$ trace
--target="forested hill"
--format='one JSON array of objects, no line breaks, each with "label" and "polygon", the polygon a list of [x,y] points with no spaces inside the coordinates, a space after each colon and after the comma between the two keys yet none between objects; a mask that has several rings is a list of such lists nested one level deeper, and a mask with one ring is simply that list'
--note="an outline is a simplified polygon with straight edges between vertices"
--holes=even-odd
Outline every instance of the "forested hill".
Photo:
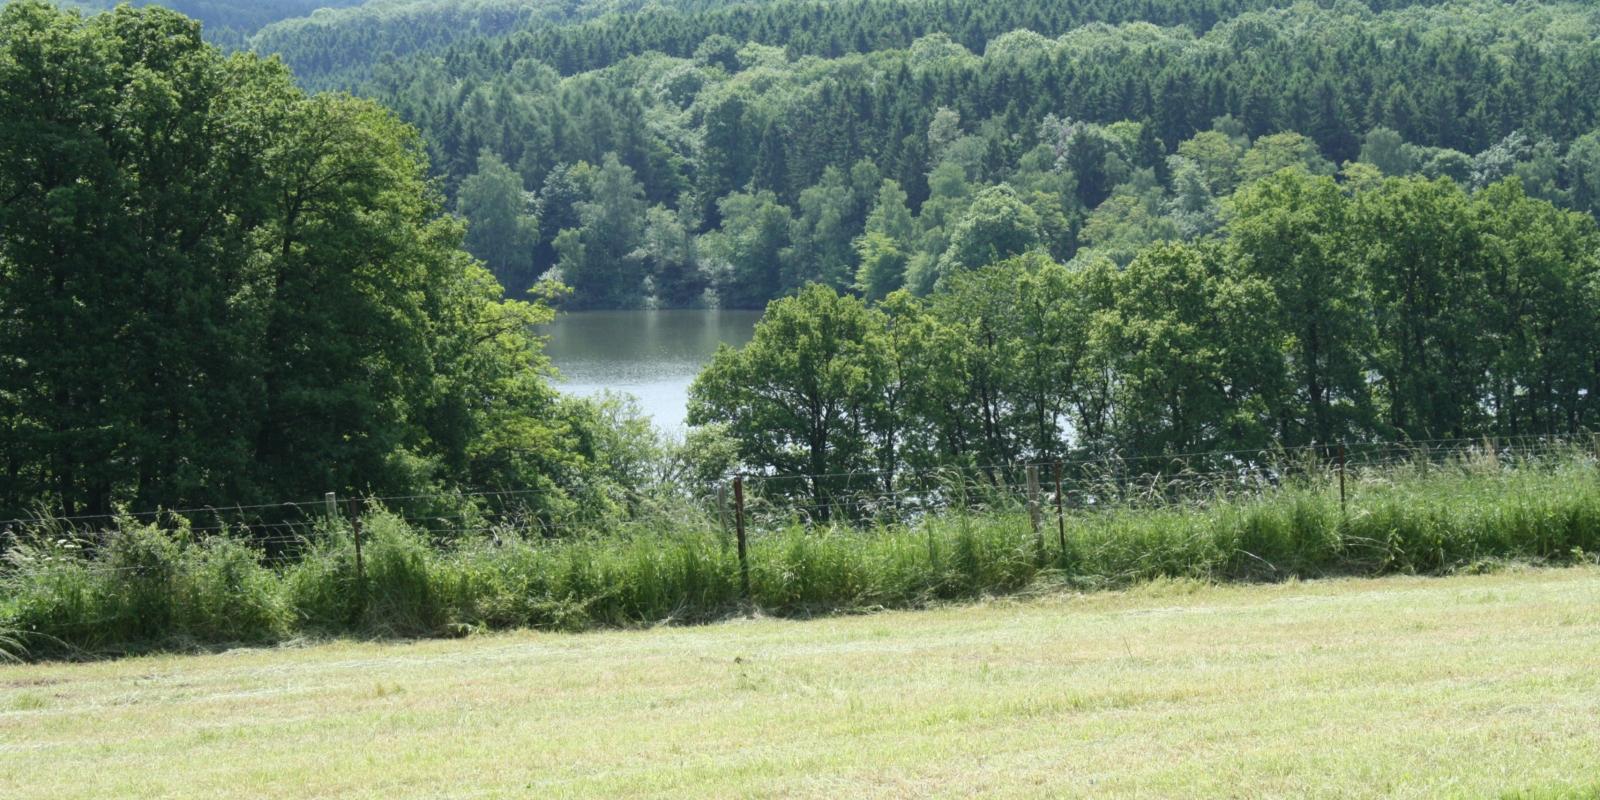
[{"label": "forested hill", "polygon": [[123,2],[136,6],[156,5],[173,9],[199,21],[205,25],[208,39],[219,43],[236,46],[243,45],[247,37],[263,27],[280,20],[307,15],[319,9],[359,5],[363,0],[53,0],[57,6],[77,9],[91,13],[107,10]]},{"label": "forested hill", "polygon": [[689,474],[623,453],[639,425],[616,406],[560,398],[529,325],[549,317],[548,298],[578,309],[708,305],[767,309],[766,333],[738,356],[721,354],[692,394],[690,422],[706,424],[683,469],[722,476],[740,464],[791,475],[1112,455],[1252,450],[1350,438],[1362,442],[1593,431],[1600,386],[1600,11],[1591,3],[1469,0],[1408,4],[1065,0],[715,4],[622,14],[576,6],[502,36],[462,35],[437,46],[420,2],[321,14],[329,20],[412,7],[414,41],[389,49],[305,38],[305,53],[365,53],[350,92],[306,93],[282,62],[206,46],[194,21],[164,10],[121,8],[89,18],[18,0],[0,12],[0,320],[0,511],[199,507],[209,496],[263,503],[348,490],[406,497],[465,485],[534,493],[547,520],[612,513],[653,474]]},{"label": "forested hill", "polygon": [[[418,128],[451,208],[470,222],[468,245],[514,294],[547,274],[571,285],[570,307],[759,306],[813,281],[872,296],[900,287],[929,292],[960,233],[995,211],[973,202],[989,188],[1005,187],[1039,224],[1017,247],[1042,249],[1061,262],[1097,252],[1123,264],[1150,243],[1201,238],[1221,225],[1228,195],[1257,178],[1293,164],[1346,181],[1374,175],[1447,177],[1474,190],[1515,174],[1533,196],[1593,213],[1600,204],[1600,10],[1590,3],[1483,0],[1022,0],[1005,4],[968,0],[378,0],[288,17],[318,0],[286,0],[255,11],[285,17],[248,38],[253,50],[282,55],[303,87],[349,91],[381,101]],[[193,12],[214,24],[245,24],[215,0]]]},{"label": "forested hill", "polygon": [[[370,77],[375,66],[415,53],[435,51],[461,41],[474,48],[508,34],[532,30],[550,30],[599,19],[617,20],[651,16],[662,9],[659,0],[380,0],[369,0],[358,5],[284,20],[260,31],[251,40],[251,47],[260,53],[281,55],[308,88],[346,88]],[[668,0],[673,11],[690,15],[725,6],[738,0]]]},{"label": "forested hill", "polygon": [[[901,286],[928,291],[984,189],[1004,185],[1040,224],[1028,243],[1065,262],[1091,250],[1124,262],[1145,244],[1205,236],[1219,225],[1225,198],[1241,186],[1286,165],[1343,177],[1358,163],[1382,175],[1444,176],[1474,188],[1516,173],[1534,196],[1593,212],[1600,191],[1600,143],[1592,136],[1600,109],[1600,13],[1589,3],[1483,1],[1290,3],[1273,0],[1030,0],[1001,4],[961,0],[777,0],[761,4],[654,7],[567,24],[529,22],[516,31],[385,57],[383,40],[287,38],[282,46],[311,85],[340,85],[379,99],[421,129],[447,194],[473,226],[468,245],[514,290],[552,273],[573,287],[572,307],[717,304],[756,307],[812,281],[870,294]],[[414,37],[431,36],[419,19]]]},{"label": "forested hill", "polygon": [[[375,63],[464,40],[469,45],[444,56],[466,72],[489,76],[526,59],[540,60],[567,75],[608,66],[627,56],[653,52],[689,57],[711,36],[779,46],[796,55],[834,56],[908,46],[919,36],[938,32],[979,51],[994,35],[1025,29],[1052,36],[1091,22],[1145,21],[1165,25],[1183,25],[1199,33],[1242,12],[1292,5],[1293,0],[1085,0],[988,4],[949,0],[599,0],[583,3],[558,0],[371,0],[354,8],[285,21],[262,31],[252,42],[258,52],[282,54],[304,84],[315,87],[345,85],[368,75]],[[1352,0],[1374,9],[1400,7],[1438,0]]]},{"label": "forested hill", "polygon": [[[923,36],[940,32],[959,44],[979,52],[996,36],[1021,29],[1052,37],[1091,23],[1147,22],[1163,26],[1183,26],[1198,34],[1243,13],[1296,5],[1295,0],[1024,0],[1012,3],[979,3],[966,0],[784,0],[759,7],[745,3],[703,14],[687,7],[653,7],[636,14],[605,17],[580,26],[523,31],[482,51],[475,67],[492,71],[529,57],[552,65],[565,74],[601,68],[628,56],[652,51],[687,57],[711,36],[783,47],[791,54],[829,57],[907,47]],[[1345,7],[1378,10],[1435,4],[1439,0],[1348,0]]]}]

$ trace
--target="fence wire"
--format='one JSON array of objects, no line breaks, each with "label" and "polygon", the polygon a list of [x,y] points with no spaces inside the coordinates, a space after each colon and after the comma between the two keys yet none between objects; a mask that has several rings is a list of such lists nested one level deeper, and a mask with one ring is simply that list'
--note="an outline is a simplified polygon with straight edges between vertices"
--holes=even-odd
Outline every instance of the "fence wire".
[{"label": "fence wire", "polygon": [[[917,524],[932,515],[959,512],[1089,513],[1126,508],[1191,508],[1263,496],[1292,486],[1355,491],[1367,483],[1390,480],[1402,472],[1471,471],[1477,474],[1533,470],[1583,459],[1600,464],[1600,436],[1527,436],[1397,442],[1362,442],[1287,448],[1105,456],[973,465],[907,465],[889,469],[800,474],[756,473],[733,476],[717,485],[666,484],[644,490],[574,485],[553,489],[505,488],[327,500],[242,504],[227,503],[91,515],[37,515],[0,521],[0,552],[9,552],[21,541],[50,542],[91,554],[129,526],[155,526],[196,541],[213,538],[247,542],[273,555],[287,555],[349,531],[351,520],[365,514],[382,513],[441,543],[474,535],[560,538],[698,529],[732,530],[740,521],[754,533],[797,525],[874,527]],[[620,510],[602,518],[552,514],[537,501],[554,491],[601,491],[615,499]],[[745,503],[736,509],[730,485],[740,482]]]}]

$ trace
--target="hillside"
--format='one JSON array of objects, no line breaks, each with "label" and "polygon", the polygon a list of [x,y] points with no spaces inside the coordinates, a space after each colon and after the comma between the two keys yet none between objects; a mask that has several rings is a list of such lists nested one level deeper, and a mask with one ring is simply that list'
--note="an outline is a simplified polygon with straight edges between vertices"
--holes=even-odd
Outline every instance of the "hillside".
[{"label": "hillside", "polygon": [[[452,209],[473,224],[468,246],[514,295],[548,274],[572,286],[571,308],[716,305],[757,308],[812,281],[854,291],[871,270],[872,293],[904,287],[926,295],[974,198],[991,186],[1015,189],[1040,219],[1039,243],[1059,262],[1095,253],[1124,263],[1150,243],[1198,240],[1216,231],[1228,195],[1275,168],[1295,164],[1355,185],[1367,172],[1344,170],[1357,163],[1383,176],[1445,177],[1476,189],[1515,174],[1533,196],[1592,214],[1600,207],[1600,10],[1575,2],[1502,3],[1491,0],[1369,0],[1333,5],[1281,0],[1036,0],[1002,5],[965,0],[773,0],[769,2],[598,0],[371,0],[365,3],[294,0],[268,4],[173,0],[171,5],[206,22],[214,40],[282,56],[308,88],[348,90],[377,99],[419,128]],[[873,213],[906,220],[868,250],[865,237]]]},{"label": "hillside", "polygon": [[[1534,196],[1592,213],[1600,196],[1600,150],[1593,135],[1600,112],[1600,13],[1587,4],[1393,1],[1324,5],[1256,0],[1161,2],[1058,0],[1016,3],[781,0],[759,5],[659,7],[586,19],[520,5],[516,13],[463,18],[420,4],[369,7],[271,27],[255,40],[259,49],[284,52],[305,84],[346,87],[380,100],[423,131],[436,173],[476,231],[469,245],[513,292],[553,269],[575,288],[573,307],[723,305],[758,307],[811,281],[854,290],[870,257],[860,248],[874,212],[905,220],[884,240],[905,261],[877,286],[928,292],[957,229],[986,187],[1016,190],[1040,219],[1043,248],[1064,263],[1090,250],[1123,262],[1151,242],[1196,240],[1214,231],[1224,199],[1256,178],[1293,164],[1358,185],[1362,165],[1380,176],[1446,177],[1475,189],[1516,174]],[[773,264],[776,274],[755,280],[746,264]],[[607,220],[604,234],[583,219],[582,207]]]},{"label": "hillside", "polygon": [[[616,15],[623,16],[663,7],[662,0],[451,0],[370,0],[347,7],[287,18],[261,30],[250,38],[250,47],[260,53],[281,55],[306,86],[316,88],[349,88],[371,77],[376,68],[415,53],[437,51],[457,43],[476,49],[514,32],[550,29]],[[667,0],[667,5],[683,14],[732,4],[731,0]]]},{"label": "hillside", "polygon": [[95,13],[110,9],[123,2],[128,2],[135,6],[153,5],[170,8],[202,22],[206,26],[208,38],[223,44],[242,45],[248,36],[263,27],[280,20],[307,15],[321,8],[335,8],[358,5],[364,0],[52,0],[57,6]]}]

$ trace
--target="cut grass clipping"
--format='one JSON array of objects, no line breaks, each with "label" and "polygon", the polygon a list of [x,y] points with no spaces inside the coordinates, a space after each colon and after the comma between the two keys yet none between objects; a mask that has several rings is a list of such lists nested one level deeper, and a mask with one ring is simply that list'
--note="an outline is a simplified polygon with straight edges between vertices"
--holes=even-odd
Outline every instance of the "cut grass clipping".
[{"label": "cut grass clipping", "polygon": [[0,798],[213,797],[465,798],[976,797],[1593,798],[1600,773],[1600,568],[1582,567],[1434,578],[1407,577],[1221,586],[1162,579],[1119,592],[1046,595],[924,610],[794,621],[775,619],[574,635],[523,632],[447,641],[371,642],[0,668]]},{"label": "cut grass clipping", "polygon": [[[0,583],[0,630],[10,630],[30,657],[70,657],[165,648],[269,643],[306,635],[433,636],[520,626],[563,631],[721,618],[742,609],[737,555],[714,523],[641,524],[607,535],[570,539],[470,538],[441,549],[392,514],[377,511],[365,518],[365,576],[358,581],[352,537],[343,526],[323,530],[294,561],[270,565],[251,545],[224,537],[194,538],[129,523],[86,556],[69,540],[38,536],[12,552]],[[1043,578],[1077,589],[1113,588],[1158,578],[1259,581],[1336,575],[1441,574],[1513,560],[1560,564],[1586,560],[1600,550],[1600,471],[1591,460],[1573,458],[1553,466],[1521,469],[1464,466],[1378,473],[1365,477],[1345,510],[1329,486],[1289,487],[1259,497],[1161,509],[1118,509],[1071,516],[1064,550],[1053,535],[1035,537],[1023,509],[937,515],[910,526],[809,528],[797,525],[755,535],[751,547],[752,601],[765,614],[783,616],[897,607],[1015,592]]]}]

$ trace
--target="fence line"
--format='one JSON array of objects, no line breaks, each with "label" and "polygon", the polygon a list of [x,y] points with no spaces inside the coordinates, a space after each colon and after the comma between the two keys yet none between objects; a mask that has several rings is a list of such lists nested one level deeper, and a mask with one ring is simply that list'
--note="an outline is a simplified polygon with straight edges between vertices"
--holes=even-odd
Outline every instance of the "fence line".
[{"label": "fence line", "polygon": [[[1376,442],[1259,449],[1026,461],[985,465],[960,465],[804,474],[745,473],[728,477],[743,486],[744,516],[757,523],[798,518],[831,522],[898,512],[910,515],[959,506],[1028,503],[1026,479],[1031,467],[1050,477],[1043,493],[1069,511],[1153,502],[1172,505],[1261,492],[1316,474],[1339,480],[1341,496],[1348,493],[1347,480],[1359,480],[1365,471],[1473,459],[1523,461],[1579,451],[1600,460],[1600,443],[1591,438],[1527,435],[1405,442]],[[535,508],[518,502],[550,493],[551,489],[465,490],[360,498],[383,509],[395,508],[398,519],[434,536],[508,529],[532,530],[549,536],[594,531],[600,524],[682,523],[672,518],[689,505],[713,520],[725,511],[719,487],[681,487],[675,496],[655,496],[622,487],[596,487],[580,483],[560,488],[620,492],[624,501],[640,507],[619,519],[542,518]],[[302,540],[320,525],[348,523],[323,500],[205,506],[62,516],[41,515],[0,521],[0,547],[5,534],[45,529],[91,537],[132,523],[170,525],[193,534],[245,533],[255,543],[279,545]],[[465,503],[442,513],[407,511],[406,505],[420,502]],[[875,478],[872,484],[853,484],[854,478]],[[1133,465],[1153,463],[1159,468],[1135,469]],[[273,511],[299,518],[275,517]]]},{"label": "fence line", "polygon": [[[639,530],[721,532],[725,558],[735,544],[741,595],[749,608],[752,541],[781,529],[817,525],[868,535],[884,525],[910,529],[943,513],[956,513],[964,526],[970,513],[1010,514],[1027,539],[1018,543],[1043,564],[1049,559],[1050,539],[1063,555],[1068,551],[1067,520],[1119,509],[1202,508],[1214,502],[1263,496],[1294,485],[1337,494],[1342,512],[1350,494],[1368,482],[1388,480],[1383,471],[1453,469],[1485,476],[1509,476],[1518,471],[1570,465],[1576,458],[1600,466],[1600,439],[1521,438],[1455,440],[1450,448],[1374,442],[1363,451],[1343,445],[1191,454],[1186,461],[1178,456],[1150,456],[1180,470],[1136,472],[1125,467],[1136,460],[1086,459],[982,466],[946,466],[933,469],[809,475],[737,475],[715,486],[679,487],[681,497],[658,497],[627,489],[619,493],[638,507],[617,519],[542,518],[527,506],[467,507],[434,514],[398,508],[387,515],[437,543],[469,536],[538,536],[558,540],[595,533],[607,526],[623,536]],[[44,517],[0,523],[0,554],[11,554],[0,570],[54,561],[71,562],[94,574],[147,573],[148,568],[123,560],[95,558],[124,524],[171,524],[176,533],[203,542],[238,539],[278,557],[295,558],[306,548],[353,545],[356,586],[364,592],[364,512],[410,501],[512,501],[536,497],[544,488],[342,499],[331,493],[317,502],[208,506],[188,510],[200,519],[186,519],[178,509],[99,516]],[[300,520],[245,520],[246,513],[293,508]],[[863,487],[838,480],[864,475],[890,479]],[[49,545],[13,551],[24,535]],[[88,519],[108,519],[114,526],[90,527],[75,525]],[[1236,459],[1221,469],[1216,461]]]}]

